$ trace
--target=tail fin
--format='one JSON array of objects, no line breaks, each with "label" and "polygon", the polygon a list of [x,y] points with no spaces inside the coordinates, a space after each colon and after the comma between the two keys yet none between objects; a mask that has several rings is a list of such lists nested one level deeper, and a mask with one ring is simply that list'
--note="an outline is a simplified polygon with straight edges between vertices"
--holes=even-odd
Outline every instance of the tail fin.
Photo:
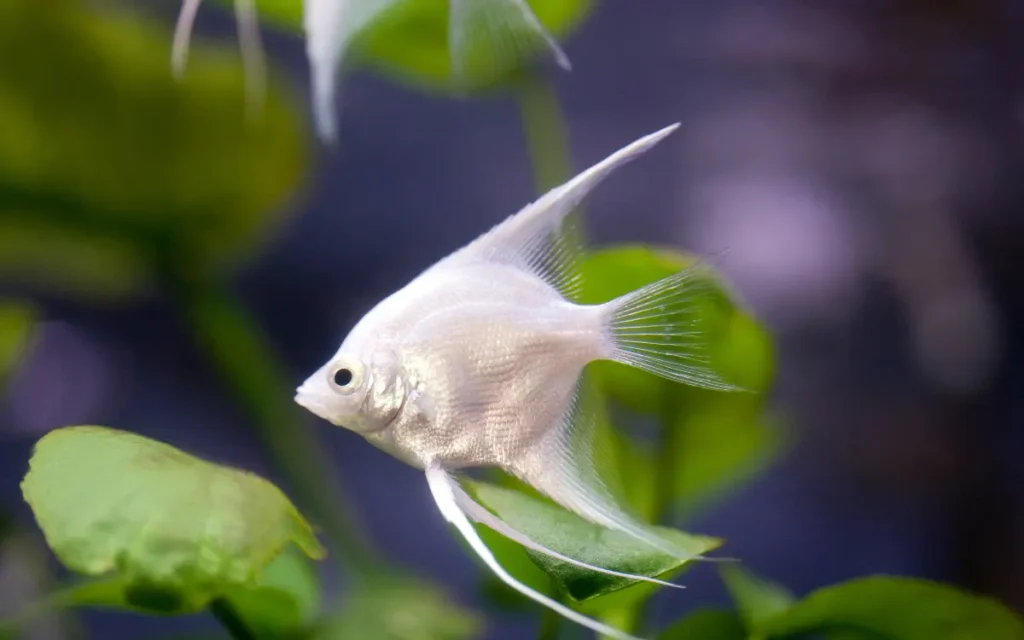
[{"label": "tail fin", "polygon": [[488,65],[486,71],[502,74],[514,69],[535,49],[546,48],[552,53],[557,64],[564,70],[571,70],[571,62],[554,37],[540,21],[526,0],[451,0],[449,11],[449,40],[453,75],[456,81],[463,82],[468,79],[468,66],[471,50],[478,49],[486,55],[478,56],[476,60]]},{"label": "tail fin", "polygon": [[700,265],[692,265],[682,271],[650,284],[605,304],[606,330],[609,342],[608,359],[632,366],[669,380],[707,389],[725,391],[739,391],[743,389],[724,380],[711,366],[710,349],[711,337],[704,324],[704,315],[723,299],[725,294],[716,287],[710,273],[704,273]]}]

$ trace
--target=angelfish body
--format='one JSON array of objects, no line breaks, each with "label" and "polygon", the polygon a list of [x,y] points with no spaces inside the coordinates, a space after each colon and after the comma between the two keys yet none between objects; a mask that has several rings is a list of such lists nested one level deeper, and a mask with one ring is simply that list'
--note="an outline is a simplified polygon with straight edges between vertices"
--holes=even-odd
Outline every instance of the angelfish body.
[{"label": "angelfish body", "polygon": [[[419,469],[436,462],[449,469],[496,465],[521,472],[534,452],[555,432],[550,428],[566,412],[583,366],[606,353],[600,315],[594,308],[569,303],[545,281],[508,265],[486,264],[433,268],[372,310],[353,330],[331,363],[344,362],[349,356],[371,364],[368,374],[374,381],[389,381],[376,387],[383,392],[370,400],[361,431],[370,442]],[[322,385],[334,373],[329,366],[312,383]],[[395,400],[400,394],[404,403]]]},{"label": "angelfish body", "polygon": [[735,389],[707,366],[706,338],[688,324],[680,324],[673,312],[690,309],[711,289],[689,269],[601,305],[577,304],[579,248],[563,223],[582,198],[614,169],[648,149],[676,128],[676,124],[632,143],[515,214],[463,248],[442,259],[368,312],[349,333],[335,355],[298,388],[295,401],[331,423],[353,430],[378,447],[425,472],[437,505],[490,567],[511,587],[593,629],[620,639],[632,637],[564,607],[516,581],[500,567],[469,523],[472,518],[533,549],[598,571],[624,575],[567,558],[537,544],[473,501],[452,474],[466,467],[498,467],[519,478],[587,520],[624,533],[681,558],[693,558],[621,508],[603,485],[592,464],[593,418],[583,371],[595,360],[614,360],[673,380],[719,390]]}]

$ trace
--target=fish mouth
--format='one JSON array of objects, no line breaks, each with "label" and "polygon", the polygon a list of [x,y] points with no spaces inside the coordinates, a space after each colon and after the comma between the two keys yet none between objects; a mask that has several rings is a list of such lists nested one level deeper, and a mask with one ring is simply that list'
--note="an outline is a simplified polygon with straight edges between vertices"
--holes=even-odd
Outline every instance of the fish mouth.
[{"label": "fish mouth", "polygon": [[313,395],[305,392],[301,388],[296,391],[294,402],[319,417],[329,422],[333,422],[327,416],[328,413],[327,408],[323,403],[317,401]]},{"label": "fish mouth", "polygon": [[[296,389],[293,400],[297,404],[322,419],[335,426],[344,428],[363,435],[373,434],[390,428],[402,414],[410,398],[408,393],[403,393],[397,406],[386,420],[375,423],[350,415],[345,419],[338,420],[333,417],[337,413],[331,410],[330,404],[322,400],[322,396],[316,386],[311,387],[307,382]],[[360,409],[367,415],[373,414],[366,405],[371,400],[368,392],[361,402]]]}]

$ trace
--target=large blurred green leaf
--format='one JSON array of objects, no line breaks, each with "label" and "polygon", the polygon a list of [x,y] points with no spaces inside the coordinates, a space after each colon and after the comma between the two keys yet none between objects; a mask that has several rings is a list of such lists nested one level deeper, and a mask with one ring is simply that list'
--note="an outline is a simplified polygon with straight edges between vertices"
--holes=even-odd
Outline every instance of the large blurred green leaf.
[{"label": "large blurred green leaf", "polygon": [[695,612],[667,629],[658,635],[658,640],[748,640],[747,632],[742,620],[735,612],[722,610],[707,609]]},{"label": "large blurred green leaf", "polygon": [[29,340],[36,313],[32,307],[21,303],[0,300],[0,385],[17,365]]},{"label": "large blurred green leaf", "polygon": [[7,0],[0,4],[0,272],[67,291],[115,296],[137,292],[166,261],[185,263],[191,270],[204,270],[241,255],[266,235],[304,174],[307,150],[299,112],[273,83],[259,119],[247,120],[244,80],[239,57],[232,49],[195,45],[187,78],[179,83],[171,77],[168,28],[119,10],[88,8],[76,0]]},{"label": "large blurred green leaf", "polygon": [[[586,563],[618,571],[653,577],[676,576],[687,562],[653,549],[628,535],[593,524],[561,508],[517,490],[485,482],[467,481],[466,488],[483,504],[511,526],[545,547]],[[543,569],[563,593],[578,604],[640,583],[653,589],[656,585],[600,573],[556,560],[548,556],[523,549],[536,565]],[[660,528],[662,533],[693,554],[700,554],[718,547],[722,541],[714,538],[690,535],[675,530]]]},{"label": "large blurred green leaf", "polygon": [[57,429],[39,440],[21,488],[51,548],[66,567],[89,576],[117,575],[124,590],[124,601],[135,607],[168,613],[196,611],[236,587],[269,587],[289,581],[271,576],[268,583],[258,583],[261,572],[292,541],[311,557],[320,558],[325,554],[309,525],[282,492],[270,482],[250,473],[209,463],[163,443],[105,427],[82,426]]},{"label": "large blurred green leaf", "polygon": [[777,615],[756,626],[757,633],[766,638],[789,638],[803,635],[841,632],[843,638],[881,638],[891,640],[1024,640],[1024,621],[995,600],[965,592],[947,585],[914,578],[872,576],[821,589]]},{"label": "large blurred green leaf", "polygon": [[[252,633],[260,638],[274,639],[299,636],[310,631],[316,621],[320,604],[319,583],[306,558],[290,549],[286,549],[263,570],[255,582],[249,585],[229,587],[223,596]],[[181,609],[161,607],[154,608],[147,602],[134,598],[132,583],[121,575],[102,579],[78,581],[55,591],[20,613],[16,619],[0,621],[0,638],[17,637],[16,630],[27,628],[32,621],[72,608],[88,608],[111,609],[147,614],[177,614],[191,612],[195,607]]]},{"label": "large blurred green leaf", "polygon": [[[381,13],[381,17],[352,41],[353,56],[363,64],[423,89],[459,93],[498,86],[517,78],[523,69],[551,52],[538,40],[526,39],[510,31],[493,31],[479,30],[480,35],[490,36],[490,40],[477,39],[468,41],[465,82],[459,82],[453,77],[449,41],[449,0],[391,0],[391,6]],[[593,0],[527,0],[538,20],[557,38],[564,38],[587,16]],[[288,30],[302,32],[302,2],[298,0],[256,0],[259,11],[265,20]],[[508,47],[514,38],[523,48],[511,55],[512,51],[504,51],[502,57],[495,56],[491,47]],[[507,0],[471,0],[499,6]],[[227,4],[235,0],[220,0]]]},{"label": "large blurred green leaf", "polygon": [[[659,418],[662,429],[674,429],[673,437],[664,440],[674,443],[672,468],[676,502],[690,508],[701,505],[749,477],[779,454],[784,444],[784,435],[766,411],[767,399],[774,377],[774,349],[770,336],[734,298],[723,281],[715,278],[702,305],[681,312],[689,315],[685,319],[708,337],[710,363],[724,378],[746,389],[751,393],[716,392],[675,383],[625,365],[601,361],[591,366],[603,394],[635,414]],[[625,245],[592,252],[583,265],[583,303],[602,303],[687,268],[695,259],[670,250]],[[653,499],[653,470],[657,468],[654,450],[640,442],[628,445],[633,462],[627,478],[627,491],[650,506]]]},{"label": "large blurred green leaf", "polygon": [[763,621],[788,609],[797,599],[782,586],[757,575],[737,565],[720,567],[720,575],[738,607],[746,626],[755,627]]},{"label": "large blurred green leaf", "polygon": [[411,578],[378,574],[346,596],[341,611],[326,621],[312,640],[347,640],[351,639],[396,640],[465,640],[479,636],[483,626],[482,618],[451,601],[441,589]]}]

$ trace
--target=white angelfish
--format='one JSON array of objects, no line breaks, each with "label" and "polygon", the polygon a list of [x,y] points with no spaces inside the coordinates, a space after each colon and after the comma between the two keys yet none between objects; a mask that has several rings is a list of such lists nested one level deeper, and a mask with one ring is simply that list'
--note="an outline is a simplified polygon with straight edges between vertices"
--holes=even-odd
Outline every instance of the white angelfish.
[{"label": "white angelfish", "polygon": [[633,637],[585,616],[525,586],[506,572],[484,545],[470,521],[477,521],[537,552],[599,572],[665,584],[660,580],[599,568],[546,549],[479,504],[459,485],[455,472],[472,467],[497,467],[519,478],[587,521],[622,532],[681,559],[706,559],[689,553],[620,508],[597,474],[593,460],[593,414],[583,375],[586,365],[600,359],[620,362],[674,381],[715,390],[740,390],[716,374],[708,364],[707,338],[675,312],[691,310],[715,290],[694,266],[601,305],[577,304],[581,249],[566,219],[584,196],[618,167],[646,151],[678,127],[678,123],[636,141],[548,193],[464,247],[442,259],[370,310],[349,333],[334,356],[298,388],[295,401],[323,419],[358,433],[378,447],[426,473],[431,492],[443,516],[458,529],[478,555],[506,584],[566,617],[600,633],[625,640]]},{"label": "white angelfish", "polygon": [[[256,0],[235,0],[234,6],[246,80],[247,105],[252,112],[258,111],[266,94],[266,81],[267,77],[265,55],[260,35]],[[202,0],[183,0],[173,35],[171,60],[172,72],[177,79],[184,77],[194,25]]]},{"label": "white angelfish", "polygon": [[[307,56],[311,74],[313,117],[318,136],[325,142],[333,143],[337,137],[336,108],[339,74],[343,72],[347,54],[353,38],[392,9],[411,0],[306,0],[304,7],[304,20]],[[526,0],[449,0],[449,43],[453,76],[460,81],[465,79],[467,58],[476,38],[482,38],[482,44],[488,47],[492,63],[502,70],[540,43],[552,51],[559,66],[570,69],[569,60],[553,37],[539,20]]]}]

